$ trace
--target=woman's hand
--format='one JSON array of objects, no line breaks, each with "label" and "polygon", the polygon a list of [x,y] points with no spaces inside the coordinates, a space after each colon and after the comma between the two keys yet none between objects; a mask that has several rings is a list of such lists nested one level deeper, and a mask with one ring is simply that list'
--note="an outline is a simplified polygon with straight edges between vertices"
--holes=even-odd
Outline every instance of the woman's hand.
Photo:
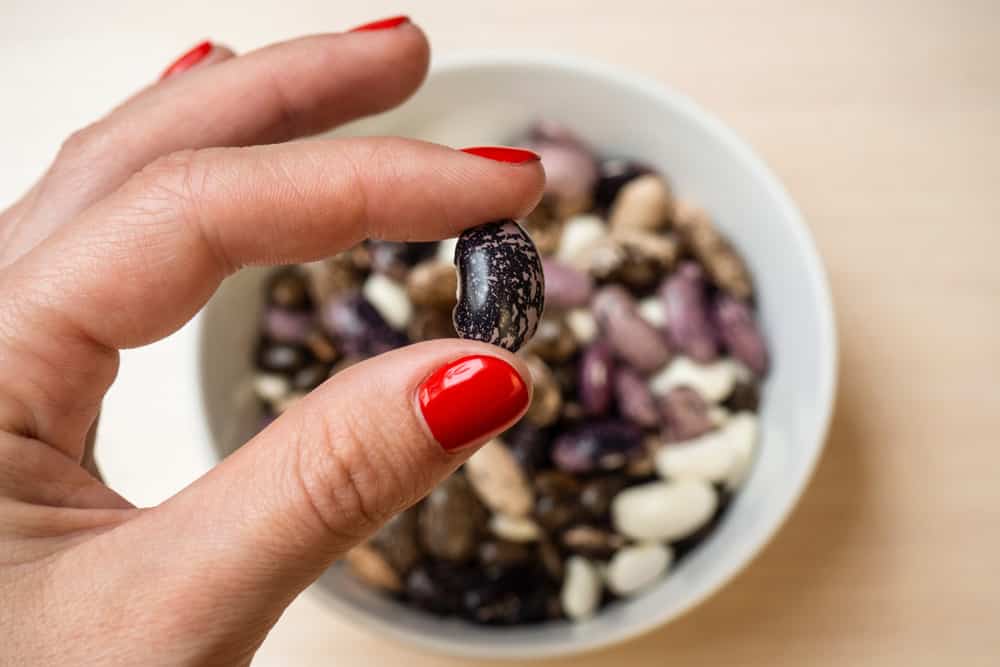
[{"label": "woman's hand", "polygon": [[[246,264],[299,262],[327,257],[367,237],[431,241],[491,219],[523,216],[539,199],[544,177],[538,160],[509,164],[431,144],[392,138],[279,143],[392,107],[410,95],[425,77],[429,47],[420,29],[404,21],[381,29],[302,38],[237,57],[221,46],[202,48],[166,76],[66,142],[51,168],[24,198],[0,216],[0,664],[246,664],[288,603],[334,560],[375,530],[386,518],[416,501],[460,464],[477,445],[521,416],[530,396],[521,362],[498,348],[466,341],[444,340],[419,344],[367,361],[329,380],[211,472],[160,506],[139,510],[82,468],[86,440],[118,366],[118,350],[150,343],[176,330],[202,306],[225,276]],[[417,392],[439,370],[470,354],[480,356],[431,392]],[[481,406],[477,422],[452,423],[456,404]]]}]

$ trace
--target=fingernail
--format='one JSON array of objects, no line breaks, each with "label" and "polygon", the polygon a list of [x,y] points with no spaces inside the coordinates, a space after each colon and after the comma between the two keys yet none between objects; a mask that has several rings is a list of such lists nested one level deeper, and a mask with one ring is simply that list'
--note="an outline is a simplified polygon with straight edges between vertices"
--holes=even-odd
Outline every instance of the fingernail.
[{"label": "fingernail", "polygon": [[203,41],[185,53],[172,63],[161,75],[160,80],[166,79],[168,77],[180,73],[189,69],[205,58],[212,50],[213,46],[210,41]]},{"label": "fingernail", "polygon": [[526,163],[540,160],[540,156],[534,152],[526,149],[501,146],[479,146],[459,149],[463,152],[497,161],[518,164]]},{"label": "fingernail", "polygon": [[347,32],[354,32],[373,31],[394,28],[410,21],[409,17],[405,15],[401,15],[378,20],[358,26]]},{"label": "fingernail", "polygon": [[460,358],[439,368],[422,383],[418,390],[418,401],[424,418],[434,437],[446,451],[454,451],[504,427],[522,413],[528,405],[529,393],[526,384],[515,368],[499,358],[486,355],[473,355]]}]

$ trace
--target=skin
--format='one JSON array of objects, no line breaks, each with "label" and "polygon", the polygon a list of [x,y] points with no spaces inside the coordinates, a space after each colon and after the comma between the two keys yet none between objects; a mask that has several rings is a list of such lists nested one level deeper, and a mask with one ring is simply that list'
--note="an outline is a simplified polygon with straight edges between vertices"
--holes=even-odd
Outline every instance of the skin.
[{"label": "skin", "polygon": [[204,304],[224,276],[244,265],[298,262],[326,257],[367,237],[401,240],[439,240],[485,220],[522,217],[538,202],[545,178],[539,164],[503,164],[435,145],[390,137],[279,143],[395,106],[421,85],[430,51],[421,29],[407,24],[387,31],[309,36],[239,56],[222,47],[191,69],[152,85],[67,140],[49,170],[23,198],[0,215],[0,601],[0,664],[63,665],[98,664],[189,665],[247,664],[283,609],[333,561],[373,532],[385,519],[413,503],[466,459],[487,437],[449,455],[431,438],[413,398],[417,387],[435,368],[470,353],[494,354],[514,365],[526,380],[531,376],[520,362],[497,347],[446,339],[419,344],[359,364],[323,384],[227,460],[159,507],[136,508],[88,472],[87,436],[96,424],[102,397],[116,376],[119,349],[148,344],[176,330]]}]

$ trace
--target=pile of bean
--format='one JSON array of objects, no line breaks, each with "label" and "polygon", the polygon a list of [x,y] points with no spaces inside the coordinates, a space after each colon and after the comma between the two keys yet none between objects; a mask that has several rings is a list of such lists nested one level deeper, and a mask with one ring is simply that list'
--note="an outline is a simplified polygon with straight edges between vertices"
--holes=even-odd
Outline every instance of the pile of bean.
[{"label": "pile of bean", "polygon": [[[752,283],[744,263],[699,207],[674,198],[665,177],[626,159],[599,160],[581,141],[559,126],[540,123],[526,139],[541,156],[549,179],[543,203],[522,223],[543,258],[545,309],[534,337],[520,350],[534,377],[534,398],[524,419],[484,447],[420,503],[394,518],[369,542],[351,551],[345,559],[349,570],[362,581],[420,609],[486,624],[513,624],[588,617],[606,603],[644,591],[709,534],[748,471],[757,439],[758,390],[768,366],[768,354],[754,317]],[[268,281],[257,356],[256,390],[268,421],[329,376],[362,359],[415,341],[456,336],[452,315],[456,302],[455,241],[436,243],[367,242],[325,261],[280,269]]]}]

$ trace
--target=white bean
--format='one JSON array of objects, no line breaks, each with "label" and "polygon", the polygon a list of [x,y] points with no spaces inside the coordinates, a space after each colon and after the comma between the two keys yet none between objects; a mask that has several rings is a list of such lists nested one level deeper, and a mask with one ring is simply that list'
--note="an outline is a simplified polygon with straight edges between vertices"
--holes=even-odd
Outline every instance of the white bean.
[{"label": "white bean", "polygon": [[661,299],[655,296],[643,299],[638,302],[637,309],[641,317],[656,328],[660,329],[664,328],[667,322],[666,310]]},{"label": "white bean", "polygon": [[673,558],[673,554],[670,548],[658,543],[650,543],[624,548],[616,552],[608,564],[606,573],[608,588],[613,592],[620,595],[627,595],[637,593],[654,583],[665,573]]},{"label": "white bean", "polygon": [[736,378],[736,373],[733,364],[725,359],[706,364],[699,364],[686,357],[679,356],[650,379],[650,389],[656,395],[662,396],[677,386],[688,386],[696,391],[709,403],[718,403],[727,397],[732,391]]},{"label": "white bean", "polygon": [[727,424],[727,429],[735,454],[734,462],[730,472],[725,480],[726,488],[733,490],[741,486],[749,472],[753,459],[753,454],[758,436],[758,419],[755,414],[748,412],[741,412],[732,416]]},{"label": "white bean", "polygon": [[525,517],[516,517],[504,514],[494,514],[489,521],[490,530],[497,536],[508,541],[524,543],[538,540],[541,536],[541,528],[532,520]]},{"label": "white bean", "polygon": [[705,524],[715,512],[718,502],[717,494],[711,484],[697,480],[677,480],[665,482],[653,482],[628,488],[616,495],[611,504],[612,520],[617,531],[631,538],[638,540],[673,541],[687,536]]},{"label": "white bean", "polygon": [[561,592],[561,601],[563,610],[568,617],[574,620],[578,620],[586,618],[593,614],[599,603],[602,585],[601,577],[597,569],[586,559],[579,556],[572,556],[566,561],[565,575]]},{"label": "white bean", "polygon": [[581,345],[585,345],[591,342],[596,338],[598,329],[596,321],[593,315],[588,308],[580,308],[569,311],[564,320],[576,339]]},{"label": "white bean", "polygon": [[389,324],[398,329],[404,329],[412,317],[412,305],[406,292],[405,288],[383,274],[373,272],[366,281],[363,287],[363,295],[376,309]]},{"label": "white bean", "polygon": [[263,400],[273,403],[282,400],[290,391],[290,383],[288,379],[280,375],[264,374],[257,374],[253,380],[253,388],[256,395]]},{"label": "white bean", "polygon": [[588,249],[607,235],[606,225],[599,217],[592,215],[582,215],[571,218],[565,225],[556,255],[558,259],[572,265],[576,265],[580,258]]}]

